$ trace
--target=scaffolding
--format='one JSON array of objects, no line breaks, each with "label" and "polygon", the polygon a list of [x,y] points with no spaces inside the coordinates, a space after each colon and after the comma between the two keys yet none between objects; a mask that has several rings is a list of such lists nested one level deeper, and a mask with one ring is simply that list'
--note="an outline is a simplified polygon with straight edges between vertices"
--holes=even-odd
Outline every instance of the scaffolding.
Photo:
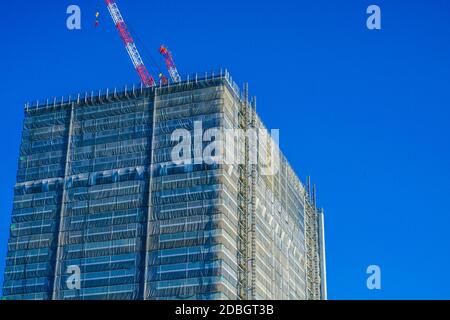
[{"label": "scaffolding", "polygon": [[[24,126],[15,194],[3,295],[12,299],[317,299],[324,298],[324,259],[321,215],[315,204],[315,187],[312,193],[305,189],[287,161],[271,139],[253,149],[247,137],[241,137],[237,152],[243,155],[244,162],[230,168],[223,164],[196,162],[176,164],[171,161],[171,151],[176,143],[170,135],[179,127],[193,133],[197,121],[201,122],[204,130],[219,128],[257,129],[267,134],[267,130],[256,112],[256,98],[249,100],[248,84],[241,92],[226,69],[200,76],[195,74],[176,84],[161,84],[157,87],[127,86],[123,90],[109,89],[26,104]],[[81,290],[72,290],[66,286],[68,266],[79,265],[81,272]],[[253,157],[270,166],[275,156],[280,162],[280,169],[272,175],[264,174],[261,165],[252,163]],[[193,143],[190,147],[194,156],[199,152]],[[201,149],[205,148],[207,142],[201,141]]]},{"label": "scaffolding", "polygon": [[305,194],[306,199],[305,222],[307,257],[307,296],[309,300],[320,300],[326,298],[326,292],[324,292],[324,264],[321,245],[322,227],[320,217],[324,212],[317,208],[316,203],[316,188],[314,184],[311,191],[311,186],[310,177],[307,177],[306,193]]}]

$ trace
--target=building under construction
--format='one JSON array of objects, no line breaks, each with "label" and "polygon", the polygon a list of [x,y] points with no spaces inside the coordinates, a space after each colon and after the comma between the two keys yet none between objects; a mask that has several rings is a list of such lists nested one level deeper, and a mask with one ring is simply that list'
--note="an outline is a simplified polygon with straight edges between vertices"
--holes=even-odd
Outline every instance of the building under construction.
[{"label": "building under construction", "polygon": [[[143,86],[85,94],[26,105],[22,139],[3,289],[4,298],[12,299],[326,299],[326,286],[323,211],[316,208],[315,189],[309,182],[302,184],[271,138],[264,145],[253,148],[247,137],[238,137],[237,152],[244,160],[235,165],[216,162],[174,163],[171,154],[176,143],[172,138],[173,131],[182,128],[194,133],[195,122],[201,122],[204,130],[212,128],[259,129],[267,131],[256,112],[256,98],[249,99],[247,85],[240,91],[227,71],[200,76],[194,75],[176,83],[147,88]],[[251,161],[255,157],[263,163],[278,161],[278,170],[268,174],[260,164]]]}]

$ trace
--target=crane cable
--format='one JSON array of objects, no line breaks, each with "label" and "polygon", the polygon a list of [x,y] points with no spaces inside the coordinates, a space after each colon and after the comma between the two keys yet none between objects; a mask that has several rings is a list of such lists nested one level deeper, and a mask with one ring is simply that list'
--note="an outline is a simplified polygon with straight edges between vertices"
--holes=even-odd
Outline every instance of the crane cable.
[{"label": "crane cable", "polygon": [[152,64],[154,69],[158,72],[159,77],[161,77],[161,75],[164,75],[162,64],[157,62],[153,57],[153,56],[145,44],[142,40],[139,35],[129,23],[128,22],[129,29],[132,34],[136,39],[136,40],[139,45],[143,50],[143,55],[150,60],[151,64]]}]

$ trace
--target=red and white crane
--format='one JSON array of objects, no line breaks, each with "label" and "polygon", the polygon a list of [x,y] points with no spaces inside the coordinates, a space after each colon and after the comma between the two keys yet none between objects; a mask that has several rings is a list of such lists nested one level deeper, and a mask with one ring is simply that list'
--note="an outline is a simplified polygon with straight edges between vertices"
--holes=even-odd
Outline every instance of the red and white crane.
[{"label": "red and white crane", "polygon": [[166,46],[162,45],[161,46],[159,52],[164,56],[165,63],[171,78],[174,83],[178,83],[181,82],[181,78],[179,74],[173,59],[172,53],[170,52]]},{"label": "red and white crane", "polygon": [[117,29],[129,55],[136,70],[140,78],[143,85],[147,87],[152,87],[155,83],[154,79],[148,71],[141,57],[132,37],[122,16],[115,0],[105,0],[107,7]]}]

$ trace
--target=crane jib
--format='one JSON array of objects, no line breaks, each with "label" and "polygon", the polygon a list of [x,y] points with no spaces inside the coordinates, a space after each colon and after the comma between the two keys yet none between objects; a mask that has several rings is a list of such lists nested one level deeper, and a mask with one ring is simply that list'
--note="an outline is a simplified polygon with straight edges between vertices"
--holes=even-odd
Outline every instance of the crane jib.
[{"label": "crane jib", "polygon": [[117,5],[117,3],[113,0],[105,0],[109,12],[114,23],[125,46],[131,60],[136,70],[141,81],[146,87],[152,87],[155,83],[154,79],[148,71],[130,33]]}]

